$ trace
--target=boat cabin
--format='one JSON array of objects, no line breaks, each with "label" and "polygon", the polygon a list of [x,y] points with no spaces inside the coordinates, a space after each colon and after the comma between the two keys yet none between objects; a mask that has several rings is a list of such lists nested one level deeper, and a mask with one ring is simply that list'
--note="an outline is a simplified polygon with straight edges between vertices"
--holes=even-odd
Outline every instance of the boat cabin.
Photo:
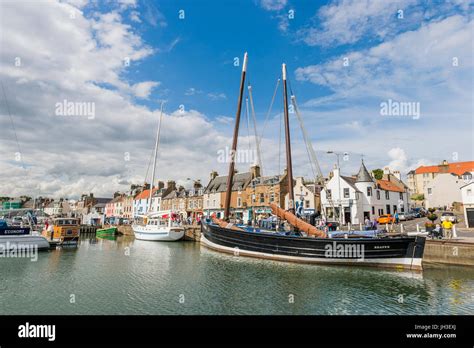
[{"label": "boat cabin", "polygon": [[56,241],[60,243],[64,243],[77,242],[79,238],[80,232],[80,224],[79,219],[73,218],[54,218],[52,225],[46,224],[44,229],[42,235],[49,240]]}]

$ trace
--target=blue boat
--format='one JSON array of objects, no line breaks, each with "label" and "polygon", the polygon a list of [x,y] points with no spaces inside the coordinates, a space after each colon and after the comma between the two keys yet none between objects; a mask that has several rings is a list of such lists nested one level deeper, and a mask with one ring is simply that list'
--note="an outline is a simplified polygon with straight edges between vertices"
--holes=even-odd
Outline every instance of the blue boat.
[{"label": "blue boat", "polygon": [[29,235],[30,233],[30,228],[28,227],[14,226],[9,226],[5,220],[0,220],[0,236],[17,235]]}]

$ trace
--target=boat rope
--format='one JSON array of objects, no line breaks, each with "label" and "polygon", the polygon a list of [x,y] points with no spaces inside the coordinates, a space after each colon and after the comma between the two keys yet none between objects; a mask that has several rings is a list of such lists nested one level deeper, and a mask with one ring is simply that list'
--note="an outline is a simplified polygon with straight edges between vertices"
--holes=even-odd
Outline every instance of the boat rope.
[{"label": "boat rope", "polygon": [[260,134],[259,141],[259,145],[261,142],[262,137],[263,139],[263,133],[266,128],[267,123],[272,110],[273,105],[275,100],[276,94],[277,93],[280,82],[280,78],[278,78],[277,81],[272,98],[269,108],[266,115],[262,130]]},{"label": "boat rope", "polygon": [[6,95],[4,85],[2,81],[1,83],[2,89],[5,102],[9,116],[11,124],[13,130],[16,143],[18,149],[19,159],[23,168],[25,169],[26,168],[23,161],[21,148],[18,139],[16,129],[14,125],[13,116],[12,118],[11,112],[8,101]]},{"label": "boat rope", "polygon": [[[295,96],[291,90],[291,85],[290,83],[291,100],[298,122],[300,126],[308,155],[313,173],[315,182],[315,188],[318,183],[323,186],[323,190],[327,193],[327,189],[322,171],[317,158],[316,153],[310,140],[308,136],[301,116],[299,110],[296,100]],[[328,200],[335,216],[339,221],[339,215],[336,211],[331,195],[325,194]],[[321,214],[327,218],[324,209],[321,209]],[[314,168],[317,170],[318,175],[316,175]]]},{"label": "boat rope", "polygon": [[250,102],[251,113],[253,121],[255,139],[257,156],[257,162],[260,168],[260,174],[262,177],[263,169],[262,160],[260,146],[260,141],[258,137],[257,131],[257,127],[255,111],[252,92],[252,88],[250,84],[248,86],[248,91]]},{"label": "boat rope", "polygon": [[247,133],[248,147],[249,153],[251,149],[250,132],[250,124],[249,107],[249,100],[247,96],[246,101],[246,108],[245,110],[247,122]]}]

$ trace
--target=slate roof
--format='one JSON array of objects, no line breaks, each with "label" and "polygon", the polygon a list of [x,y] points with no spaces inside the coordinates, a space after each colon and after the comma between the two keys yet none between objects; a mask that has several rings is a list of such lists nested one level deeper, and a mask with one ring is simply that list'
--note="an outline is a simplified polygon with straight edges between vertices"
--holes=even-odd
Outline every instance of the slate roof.
[{"label": "slate roof", "polygon": [[365,166],[364,162],[362,160],[361,165],[358,173],[356,176],[356,182],[372,182],[374,181],[372,177]]},{"label": "slate roof", "polygon": [[[205,191],[206,194],[216,192],[225,192],[227,188],[227,176],[218,176],[212,179],[206,188]],[[239,173],[235,174],[232,187],[232,191],[236,191],[245,189],[249,185],[250,181],[251,183],[252,175],[249,171],[245,173]]]}]

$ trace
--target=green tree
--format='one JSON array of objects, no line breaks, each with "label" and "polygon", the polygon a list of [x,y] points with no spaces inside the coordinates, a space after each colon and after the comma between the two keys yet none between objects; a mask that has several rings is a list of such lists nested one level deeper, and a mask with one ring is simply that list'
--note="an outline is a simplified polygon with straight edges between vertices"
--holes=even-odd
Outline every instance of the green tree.
[{"label": "green tree", "polygon": [[380,180],[383,178],[383,170],[381,169],[376,169],[372,171],[373,174],[375,179]]}]

